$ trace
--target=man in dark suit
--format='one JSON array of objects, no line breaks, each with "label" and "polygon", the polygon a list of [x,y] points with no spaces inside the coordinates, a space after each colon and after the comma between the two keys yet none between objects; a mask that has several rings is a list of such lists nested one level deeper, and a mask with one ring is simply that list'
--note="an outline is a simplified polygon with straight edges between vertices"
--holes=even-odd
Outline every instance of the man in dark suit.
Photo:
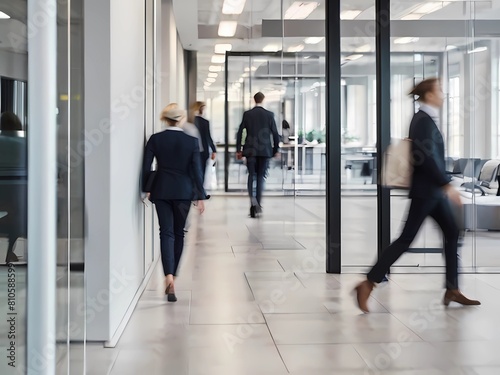
[{"label": "man in dark suit", "polygon": [[[210,124],[208,120],[203,117],[202,118],[205,107],[205,103],[201,102],[196,102],[195,104],[196,112],[194,120],[194,123],[197,128],[199,132],[202,144],[202,151],[200,152],[201,160],[201,164],[203,179],[204,181],[206,166],[208,159],[215,160],[216,154],[216,147],[212,139],[210,131]],[[210,155],[209,149],[212,151]]]},{"label": "man in dark suit", "polygon": [[[263,190],[264,180],[267,171],[269,159],[278,154],[279,148],[279,137],[273,113],[263,108],[262,104],[265,97],[263,93],[259,92],[254,95],[256,106],[252,109],[244,113],[242,121],[237,134],[237,159],[240,160],[243,156],[247,158],[248,180],[248,191],[251,201],[250,215],[253,219],[257,214],[261,212],[261,199]],[[242,150],[242,142],[243,130],[246,130],[246,137]],[[253,185],[256,178],[256,190],[255,195]]]}]

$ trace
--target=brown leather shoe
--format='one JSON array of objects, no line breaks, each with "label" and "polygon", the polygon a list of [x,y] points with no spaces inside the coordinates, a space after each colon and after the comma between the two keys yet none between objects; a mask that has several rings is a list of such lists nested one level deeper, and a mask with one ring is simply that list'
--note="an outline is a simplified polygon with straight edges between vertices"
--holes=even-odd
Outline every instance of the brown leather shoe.
[{"label": "brown leather shoe", "polygon": [[456,302],[463,305],[481,305],[480,301],[476,300],[473,300],[469,299],[462,294],[459,289],[447,289],[444,298],[443,302],[445,306],[448,306],[450,302]]},{"label": "brown leather shoe", "polygon": [[355,290],[357,295],[357,300],[359,308],[365,313],[368,313],[369,311],[367,304],[370,295],[373,289],[374,285],[371,281],[367,280],[365,280],[356,286]]}]

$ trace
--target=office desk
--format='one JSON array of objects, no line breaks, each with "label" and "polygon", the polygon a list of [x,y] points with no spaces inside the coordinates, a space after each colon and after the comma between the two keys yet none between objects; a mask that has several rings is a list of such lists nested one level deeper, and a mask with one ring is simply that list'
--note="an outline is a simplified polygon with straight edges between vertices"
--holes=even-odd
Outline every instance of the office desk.
[{"label": "office desk", "polygon": [[[315,170],[322,170],[323,166],[323,163],[321,159],[323,155],[326,155],[326,143],[312,144],[300,144],[290,143],[281,145],[282,165],[286,165],[290,167],[297,165],[297,168],[300,174],[313,174]],[[287,156],[292,155],[292,160],[291,165],[284,164],[284,156],[287,155]],[[294,155],[298,155],[298,159],[295,163]]]}]

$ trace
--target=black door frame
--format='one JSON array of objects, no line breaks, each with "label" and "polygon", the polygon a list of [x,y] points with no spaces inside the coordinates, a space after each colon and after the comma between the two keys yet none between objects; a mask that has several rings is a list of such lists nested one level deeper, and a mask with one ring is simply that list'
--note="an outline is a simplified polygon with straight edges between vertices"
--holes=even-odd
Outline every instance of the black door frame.
[{"label": "black door frame", "polygon": [[[326,129],[327,145],[327,175],[326,196],[327,200],[326,209],[326,273],[341,273],[342,264],[341,259],[342,250],[341,231],[341,181],[340,177],[341,143],[341,27],[341,22],[350,22],[340,20],[340,1],[326,1],[326,55],[327,77],[327,125]],[[380,174],[382,170],[382,160],[381,156],[390,142],[390,112],[391,108],[390,99],[390,85],[391,81],[390,70],[390,0],[376,0],[376,36],[377,129],[377,180],[380,181]],[[390,244],[390,191],[377,183],[377,254],[379,255]]]}]

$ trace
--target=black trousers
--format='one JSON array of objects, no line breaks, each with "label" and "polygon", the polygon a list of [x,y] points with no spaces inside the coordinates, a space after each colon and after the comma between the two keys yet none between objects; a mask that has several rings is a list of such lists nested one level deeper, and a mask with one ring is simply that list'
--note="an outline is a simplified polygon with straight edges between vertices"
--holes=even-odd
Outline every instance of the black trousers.
[{"label": "black trousers", "polygon": [[370,281],[380,283],[394,262],[408,249],[418,232],[424,220],[427,216],[431,216],[439,225],[444,235],[445,241],[444,248],[446,264],[446,288],[451,289],[458,289],[458,264],[457,245],[459,234],[459,230],[451,209],[450,204],[446,197],[435,199],[428,199],[416,198],[412,199],[410,208],[405,226],[402,233],[399,238],[390,245],[383,253],[367,276]]},{"label": "black trousers", "polygon": [[205,181],[205,177],[207,166],[207,162],[209,158],[209,155],[204,153],[200,153],[200,158],[202,174],[202,179],[203,183]]},{"label": "black trousers", "polygon": [[159,221],[160,229],[160,241],[162,264],[165,275],[176,275],[178,267],[182,254],[184,243],[184,229],[186,221],[191,205],[191,201],[179,200],[155,200],[155,205]]},{"label": "black trousers", "polygon": [[[248,193],[252,202],[251,204],[254,205],[256,203],[260,206],[262,195],[264,188],[264,182],[268,166],[269,158],[267,157],[247,157],[248,181],[247,185]],[[254,193],[254,182],[256,179],[256,187]],[[256,201],[255,203],[254,198]]]}]

